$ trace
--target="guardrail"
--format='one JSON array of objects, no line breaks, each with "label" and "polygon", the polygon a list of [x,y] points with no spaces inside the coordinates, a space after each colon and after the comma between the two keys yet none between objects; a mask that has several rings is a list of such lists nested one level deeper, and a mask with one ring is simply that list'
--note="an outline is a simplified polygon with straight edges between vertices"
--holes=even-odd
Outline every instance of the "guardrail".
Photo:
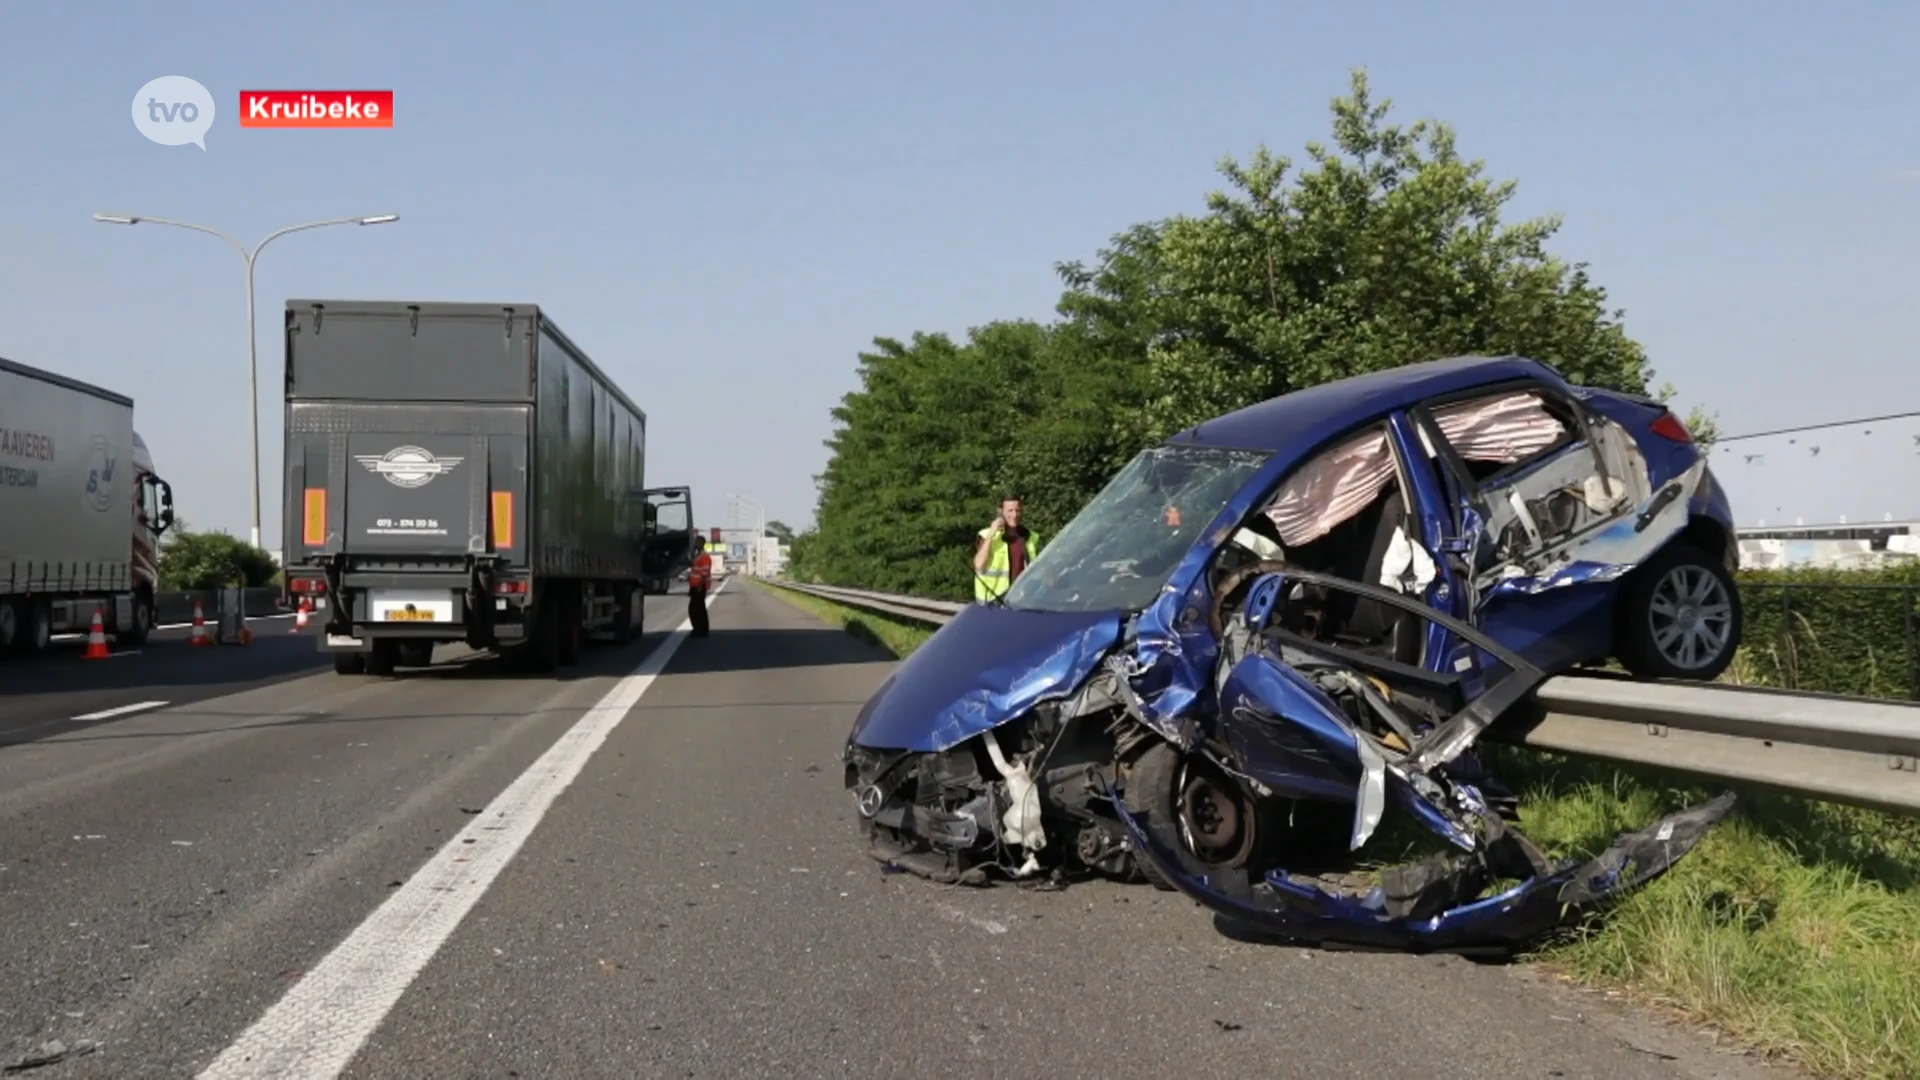
[{"label": "guardrail", "polygon": [[[1713,683],[1651,682],[1600,675],[1562,675],[1547,680],[1535,693],[1533,707],[1490,728],[1489,737],[1528,747],[1654,767],[1718,780],[1756,785],[1816,799],[1909,814],[1920,813],[1920,703]],[[934,626],[943,625],[967,605],[854,589],[762,578],[772,585],[859,609]]]}]

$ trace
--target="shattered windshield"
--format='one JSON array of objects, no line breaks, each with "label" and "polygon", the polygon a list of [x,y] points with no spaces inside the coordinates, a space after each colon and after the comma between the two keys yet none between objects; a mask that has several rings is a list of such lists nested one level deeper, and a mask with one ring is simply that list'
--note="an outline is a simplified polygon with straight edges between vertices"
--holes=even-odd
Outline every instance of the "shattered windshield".
[{"label": "shattered windshield", "polygon": [[1142,451],[1048,544],[1006,594],[1005,606],[1018,609],[1061,611],[1135,610],[1148,606],[1209,523],[1270,457],[1270,452],[1168,445]]}]

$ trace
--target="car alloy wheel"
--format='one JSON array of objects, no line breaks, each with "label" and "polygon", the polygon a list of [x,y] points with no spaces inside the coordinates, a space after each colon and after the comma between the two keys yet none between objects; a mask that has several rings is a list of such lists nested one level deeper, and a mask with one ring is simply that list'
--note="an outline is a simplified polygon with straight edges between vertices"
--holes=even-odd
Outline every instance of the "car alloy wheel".
[{"label": "car alloy wheel", "polygon": [[1693,671],[1707,666],[1719,659],[1728,646],[1733,630],[1733,601],[1719,578],[1702,566],[1683,564],[1670,567],[1651,591],[1646,615],[1652,643],[1664,659],[1678,669]]}]

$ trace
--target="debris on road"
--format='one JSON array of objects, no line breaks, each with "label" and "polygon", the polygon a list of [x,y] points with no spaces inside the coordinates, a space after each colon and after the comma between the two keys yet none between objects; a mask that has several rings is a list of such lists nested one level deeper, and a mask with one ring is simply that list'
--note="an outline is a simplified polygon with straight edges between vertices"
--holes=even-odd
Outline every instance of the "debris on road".
[{"label": "debris on road", "polygon": [[98,1043],[91,1040],[81,1040],[71,1045],[56,1039],[42,1043],[38,1050],[27,1054],[17,1061],[4,1067],[0,1071],[11,1074],[23,1072],[55,1064],[94,1052],[98,1047]]}]

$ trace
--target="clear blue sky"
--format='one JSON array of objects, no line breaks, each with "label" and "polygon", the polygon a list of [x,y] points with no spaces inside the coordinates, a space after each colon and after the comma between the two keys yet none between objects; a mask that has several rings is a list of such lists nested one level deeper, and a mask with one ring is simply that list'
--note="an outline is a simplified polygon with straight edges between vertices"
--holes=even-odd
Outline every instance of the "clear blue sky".
[{"label": "clear blue sky", "polygon": [[[251,242],[280,226],[322,217],[399,212],[399,224],[309,232],[277,240],[261,260],[262,437],[268,546],[279,539],[279,313],[288,296],[537,301],[649,411],[649,481],[692,483],[702,525],[720,520],[731,490],[797,526],[810,520],[831,405],[853,385],[855,354],[873,338],[1052,312],[1056,260],[1089,257],[1111,234],[1136,221],[1200,209],[1220,154],[1244,155],[1262,142],[1287,154],[1327,132],[1327,103],[1361,65],[1405,119],[1433,115],[1456,124],[1464,152],[1521,183],[1516,214],[1564,213],[1557,251],[1589,262],[1684,403],[1707,403],[1732,433],[1920,407],[1920,62],[1920,6],[1911,3],[1317,4],[516,4],[324,4],[10,5],[0,39],[7,163],[0,178],[0,355],[102,383],[137,398],[139,425],[193,523],[247,534],[242,262],[216,239],[170,228],[95,225],[94,210],[179,218],[219,226]],[[395,129],[339,132],[240,130],[235,115],[240,89],[394,89]],[[221,110],[205,150],[148,143],[129,120],[133,92],[166,73],[207,84]],[[1887,483],[1920,493],[1920,456],[1904,457],[1905,477],[1826,478],[1870,502]]]}]

